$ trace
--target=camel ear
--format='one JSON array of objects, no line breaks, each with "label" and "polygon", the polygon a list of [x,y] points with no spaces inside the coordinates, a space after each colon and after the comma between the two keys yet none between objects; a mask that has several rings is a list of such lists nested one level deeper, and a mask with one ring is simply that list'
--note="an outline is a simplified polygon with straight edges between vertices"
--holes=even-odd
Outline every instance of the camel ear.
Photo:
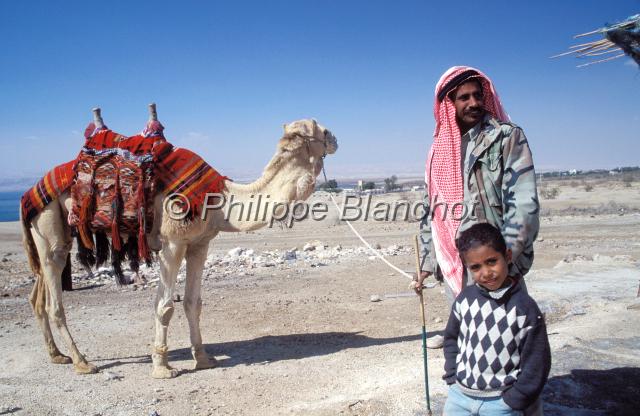
[{"label": "camel ear", "polygon": [[287,124],[285,123],[284,122],[282,126],[284,131],[286,132],[286,128]]}]

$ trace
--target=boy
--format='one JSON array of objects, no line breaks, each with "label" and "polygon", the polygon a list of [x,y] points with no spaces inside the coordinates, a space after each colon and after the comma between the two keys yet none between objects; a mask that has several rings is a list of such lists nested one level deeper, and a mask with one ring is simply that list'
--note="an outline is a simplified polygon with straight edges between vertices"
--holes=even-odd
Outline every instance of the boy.
[{"label": "boy", "polygon": [[475,284],[464,288],[454,302],[444,336],[445,373],[443,377],[450,386],[444,412],[446,416],[465,415],[518,415],[542,413],[539,398],[549,373],[551,362],[550,349],[543,317],[535,301],[521,288],[522,276],[509,276],[509,265],[512,254],[499,230],[487,223],[479,223],[462,232],[456,242],[457,248],[466,267],[472,274]]}]

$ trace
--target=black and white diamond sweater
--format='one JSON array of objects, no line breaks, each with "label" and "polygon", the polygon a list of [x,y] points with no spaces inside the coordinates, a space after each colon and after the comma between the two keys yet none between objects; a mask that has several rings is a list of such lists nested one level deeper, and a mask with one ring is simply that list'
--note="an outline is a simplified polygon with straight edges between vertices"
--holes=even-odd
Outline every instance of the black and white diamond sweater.
[{"label": "black and white diamond sweater", "polygon": [[478,285],[472,285],[465,288],[456,299],[453,305],[444,336],[445,373],[443,377],[448,384],[458,383],[464,393],[479,397],[501,396],[506,403],[514,409],[521,410],[533,403],[540,394],[548,377],[551,364],[551,355],[544,319],[535,301],[521,288],[522,277],[511,278],[511,286],[490,292]]}]

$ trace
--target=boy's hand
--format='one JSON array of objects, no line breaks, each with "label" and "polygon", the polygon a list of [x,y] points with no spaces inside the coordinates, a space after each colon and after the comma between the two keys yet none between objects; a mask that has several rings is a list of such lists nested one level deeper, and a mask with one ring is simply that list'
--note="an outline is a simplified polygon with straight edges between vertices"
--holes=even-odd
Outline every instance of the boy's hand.
[{"label": "boy's hand", "polygon": [[412,289],[419,295],[423,289],[423,281],[433,273],[426,271],[421,271],[420,276],[417,276],[414,272],[413,276],[413,280],[411,283],[410,288]]}]

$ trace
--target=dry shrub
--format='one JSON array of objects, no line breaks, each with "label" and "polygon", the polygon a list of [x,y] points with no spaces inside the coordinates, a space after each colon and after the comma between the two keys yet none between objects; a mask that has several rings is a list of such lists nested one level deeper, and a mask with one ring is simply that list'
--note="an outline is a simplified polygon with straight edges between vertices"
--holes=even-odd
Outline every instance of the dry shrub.
[{"label": "dry shrub", "polygon": [[540,195],[541,195],[543,199],[556,199],[560,193],[560,191],[558,187],[542,187],[540,190]]}]

